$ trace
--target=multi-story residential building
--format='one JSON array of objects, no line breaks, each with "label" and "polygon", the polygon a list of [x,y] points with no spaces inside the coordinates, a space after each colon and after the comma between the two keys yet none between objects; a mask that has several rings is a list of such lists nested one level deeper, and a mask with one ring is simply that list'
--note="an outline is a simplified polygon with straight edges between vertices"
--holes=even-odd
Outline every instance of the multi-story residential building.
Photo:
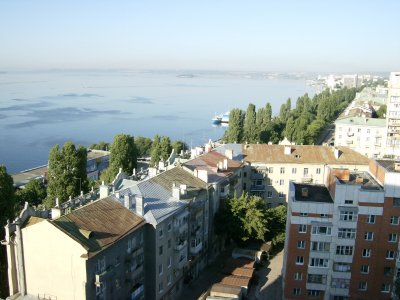
[{"label": "multi-story residential building", "polygon": [[355,88],[359,86],[358,81],[358,75],[356,74],[352,74],[354,75],[343,75],[342,79],[343,83],[343,86],[349,88]]},{"label": "multi-story residential building", "polygon": [[388,98],[386,118],[387,120],[387,155],[393,155],[396,157],[400,157],[400,72],[391,72],[388,84]]},{"label": "multi-story residential building", "polygon": [[386,119],[371,118],[363,117],[345,117],[347,118],[342,118],[335,121],[335,146],[346,146],[353,150],[358,152],[370,158],[381,158],[385,155],[386,149],[386,138],[387,134]]},{"label": "multi-story residential building", "polygon": [[266,201],[268,207],[273,207],[287,203],[287,193],[290,181],[323,184],[327,166],[338,168],[348,168],[351,170],[367,170],[369,161],[366,157],[346,147],[337,147],[301,145],[278,145],[256,144],[245,145],[233,144],[225,144],[215,150],[223,153],[228,149],[233,151],[233,157],[238,160],[242,160],[247,164],[243,172],[243,190],[250,193],[263,197]]},{"label": "multi-story residential building", "polygon": [[184,281],[189,281],[198,276],[201,271],[207,264],[207,252],[209,244],[209,227],[212,220],[209,214],[210,208],[207,184],[179,167],[175,167],[144,181],[134,184],[127,188],[122,187],[128,184],[127,181],[111,196],[131,210],[144,217],[147,221],[145,239],[146,283],[146,299],[176,299],[183,288]]},{"label": "multi-story residential building", "polygon": [[15,299],[26,296],[38,299],[131,299],[144,299],[144,256],[143,252],[144,224],[144,219],[110,198],[104,198],[90,203],[53,220],[40,217],[40,213],[26,206],[18,218],[12,223],[6,225],[6,238],[1,242],[7,246],[10,295]]},{"label": "multi-story residential building", "polygon": [[368,171],[354,171],[347,169],[327,168],[325,184],[311,184],[291,182],[290,187],[286,231],[285,252],[283,270],[284,299],[391,299],[394,277],[398,276],[399,267],[396,258],[398,252],[400,231],[399,227],[400,213],[400,164],[393,161],[370,161]]}]

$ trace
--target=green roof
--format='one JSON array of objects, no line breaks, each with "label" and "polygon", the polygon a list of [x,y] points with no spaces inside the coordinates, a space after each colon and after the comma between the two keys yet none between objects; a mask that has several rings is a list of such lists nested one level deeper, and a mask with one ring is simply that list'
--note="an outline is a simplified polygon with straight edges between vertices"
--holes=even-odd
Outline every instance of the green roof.
[{"label": "green roof", "polygon": [[342,118],[335,121],[335,124],[358,125],[359,126],[368,126],[385,127],[386,125],[386,119],[373,118],[355,117],[348,117],[346,118]]}]

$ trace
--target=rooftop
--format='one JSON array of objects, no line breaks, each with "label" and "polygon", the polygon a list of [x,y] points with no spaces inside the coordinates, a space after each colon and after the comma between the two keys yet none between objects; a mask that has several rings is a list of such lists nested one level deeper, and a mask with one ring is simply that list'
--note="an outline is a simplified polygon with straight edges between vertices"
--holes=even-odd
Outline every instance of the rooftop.
[{"label": "rooftop", "polygon": [[293,183],[295,188],[295,201],[312,202],[329,203],[333,203],[333,199],[332,199],[328,190],[326,186],[322,185],[312,184],[297,183]]},{"label": "rooftop", "polygon": [[[242,166],[242,163],[238,161],[229,159],[222,154],[216,151],[211,151],[192,160],[186,162],[183,165],[192,171],[197,170],[207,170],[208,176],[208,183],[217,182],[224,180],[228,177],[233,174],[234,171]],[[227,170],[221,170],[217,165],[227,159]]]},{"label": "rooftop", "polygon": [[82,245],[89,252],[96,253],[114,243],[126,235],[144,224],[144,219],[126,208],[111,198],[107,197],[96,201],[75,210],[68,214],[64,215],[57,219],[48,221]]},{"label": "rooftop", "polygon": [[221,283],[224,284],[233,286],[244,287],[248,287],[250,282],[251,278],[247,277],[244,277],[231,275],[223,278],[222,277]]},{"label": "rooftop", "polygon": [[335,124],[354,125],[361,126],[367,126],[382,127],[386,127],[386,119],[373,118],[355,117],[344,117],[346,118],[339,119],[335,121]]},{"label": "rooftop", "polygon": [[400,173],[400,161],[398,160],[377,160],[375,161],[389,172],[396,172]]},{"label": "rooftop", "polygon": [[376,190],[381,190],[382,188],[380,184],[367,172],[349,172],[349,177],[345,179],[341,178],[338,178],[340,184],[357,185],[361,186],[363,188],[361,189]]},{"label": "rooftop", "polygon": [[[337,147],[340,153],[339,157],[337,159],[335,156],[333,147],[312,145],[294,145],[290,146],[261,144],[253,144],[249,145],[243,145],[244,160],[253,163],[279,164],[283,163],[300,164],[324,164],[357,165],[369,165],[369,159],[355,151],[347,147]],[[285,147],[290,147],[290,154],[285,154]]]}]

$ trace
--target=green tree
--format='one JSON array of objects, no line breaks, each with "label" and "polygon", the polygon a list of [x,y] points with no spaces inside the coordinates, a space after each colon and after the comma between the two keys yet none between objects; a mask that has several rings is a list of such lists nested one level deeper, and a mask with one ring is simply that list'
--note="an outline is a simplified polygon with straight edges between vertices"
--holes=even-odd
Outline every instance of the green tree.
[{"label": "green tree", "polygon": [[111,148],[110,159],[110,167],[115,176],[118,172],[120,167],[127,174],[132,174],[133,170],[137,165],[137,151],[135,145],[134,137],[127,134],[117,134],[114,138]]},{"label": "green tree", "polygon": [[100,141],[99,143],[95,144],[91,144],[89,148],[90,149],[99,150],[108,151],[109,149],[109,143],[108,143],[104,141]]},{"label": "green tree", "polygon": [[386,116],[387,106],[385,105],[381,105],[376,113],[377,117],[380,118],[385,118]]},{"label": "green tree", "polygon": [[245,116],[244,121],[244,126],[243,139],[245,142],[252,143],[256,143],[258,140],[258,135],[256,125],[256,116],[255,105],[251,103],[248,106]]},{"label": "green tree", "polygon": [[188,148],[187,144],[184,142],[179,140],[172,142],[172,147],[178,155],[180,154],[182,150],[187,150]]},{"label": "green tree", "polygon": [[233,109],[230,111],[229,118],[229,126],[224,135],[224,140],[229,143],[241,143],[243,139],[243,131],[244,115],[242,110],[238,109]]},{"label": "green tree", "polygon": [[13,219],[15,215],[15,197],[12,176],[7,173],[7,169],[4,165],[0,165],[0,227],[2,232],[3,227],[7,221]]},{"label": "green tree", "polygon": [[60,149],[59,145],[55,145],[50,151],[49,155],[48,172],[48,178],[47,197],[45,201],[46,207],[54,207],[56,197],[62,203],[68,200],[70,196],[75,197],[79,195],[81,190],[86,193],[88,189],[88,183],[86,170],[87,160],[87,150],[82,146],[77,147],[71,142],[66,142],[62,148]]},{"label": "green tree", "polygon": [[160,150],[161,156],[164,162],[165,161],[169,158],[169,157],[171,153],[172,149],[170,138],[166,136],[164,136],[161,138],[160,145]]},{"label": "green tree", "polygon": [[145,157],[150,156],[152,144],[152,140],[149,138],[139,136],[135,138],[135,143],[138,157]]},{"label": "green tree", "polygon": [[286,229],[286,225],[287,211],[286,207],[283,205],[279,205],[279,206],[269,209],[266,212],[266,218],[268,221],[268,229],[269,229],[266,235],[266,239],[269,240],[281,233],[284,233]]},{"label": "green tree", "polygon": [[151,160],[150,165],[154,167],[155,167],[156,165],[157,167],[161,157],[161,152],[160,139],[159,135],[156,134],[153,139],[151,150]]},{"label": "green tree", "polygon": [[27,202],[32,206],[36,206],[42,203],[45,198],[47,197],[47,193],[46,188],[43,182],[38,180],[32,179],[25,185],[23,189],[17,190],[15,194],[16,198],[16,202],[21,206],[23,206],[25,202]]}]

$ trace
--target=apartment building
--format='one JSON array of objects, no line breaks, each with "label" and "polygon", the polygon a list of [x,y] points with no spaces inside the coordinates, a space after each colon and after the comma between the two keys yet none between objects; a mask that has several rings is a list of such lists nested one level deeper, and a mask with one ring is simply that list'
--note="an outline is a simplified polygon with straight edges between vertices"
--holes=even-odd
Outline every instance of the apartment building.
[{"label": "apartment building", "polygon": [[346,146],[353,150],[358,152],[370,158],[382,158],[386,152],[386,140],[387,132],[386,119],[371,118],[365,117],[345,117],[347,118],[342,118],[335,121],[335,146]]},{"label": "apartment building", "polygon": [[400,164],[394,161],[379,161],[370,161],[368,171],[356,171],[343,168],[328,168],[324,184],[313,184],[291,182],[290,187],[286,231],[285,252],[283,268],[284,299],[392,299],[394,278],[400,274],[399,270],[398,254],[400,230],[399,226],[400,222]]},{"label": "apartment building", "polygon": [[400,157],[400,72],[391,72],[388,84],[388,98],[386,120],[387,118],[387,155],[393,155],[396,157]]},{"label": "apartment building", "polygon": [[146,286],[146,299],[176,299],[184,287],[184,283],[196,278],[207,263],[207,252],[209,245],[209,225],[212,220],[209,215],[210,207],[207,184],[179,167],[175,167],[142,182],[131,184],[130,187],[124,188],[128,183],[126,182],[111,196],[131,210],[144,217],[147,221],[145,238]]},{"label": "apartment building", "polygon": [[1,242],[7,246],[10,294],[15,299],[26,296],[30,299],[115,299],[144,299],[144,278],[143,257],[144,219],[110,198],[106,198],[92,202],[56,219],[47,219],[42,212],[35,211],[27,206],[15,221],[7,224],[5,240]]},{"label": "apartment building", "polygon": [[292,145],[288,146],[282,145],[254,144],[245,145],[235,144],[226,144],[214,149],[222,154],[227,150],[231,150],[233,153],[232,157],[237,160],[244,160],[245,166],[243,172],[243,190],[251,194],[260,196],[265,199],[268,207],[273,207],[287,203],[287,193],[290,181],[321,184],[324,182],[325,175],[327,166],[338,168],[347,168],[351,170],[367,170],[369,161],[366,157],[346,147],[337,147],[302,145]]}]

